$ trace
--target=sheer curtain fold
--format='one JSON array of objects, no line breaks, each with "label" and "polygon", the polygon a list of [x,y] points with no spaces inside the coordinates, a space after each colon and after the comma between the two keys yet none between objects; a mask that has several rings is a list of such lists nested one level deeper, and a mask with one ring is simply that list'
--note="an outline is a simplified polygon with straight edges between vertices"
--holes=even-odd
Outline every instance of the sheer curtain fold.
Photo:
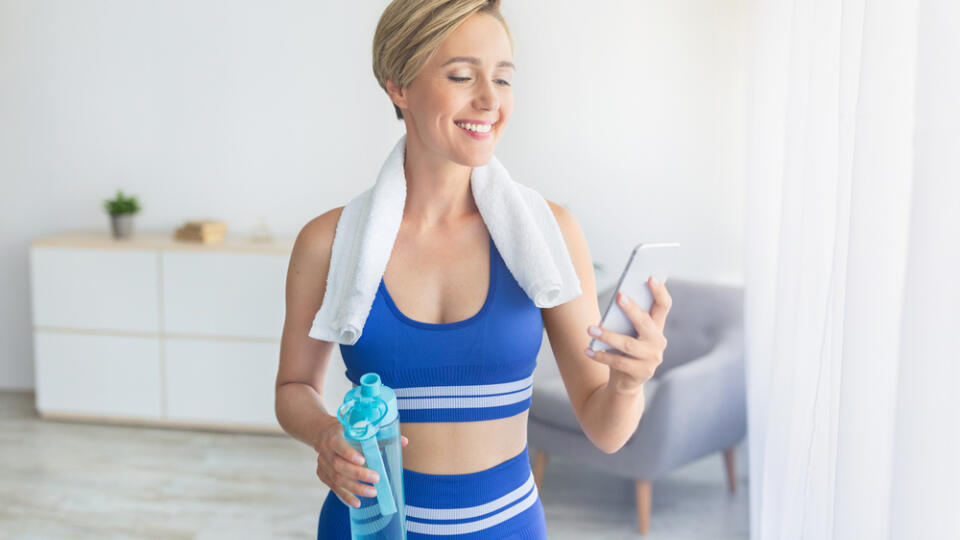
[{"label": "sheer curtain fold", "polygon": [[931,538],[960,537],[946,526],[957,507],[957,438],[960,404],[956,363],[960,302],[954,276],[960,276],[960,221],[932,214],[960,215],[960,117],[957,103],[960,87],[960,15],[945,23],[943,16],[960,14],[945,0],[757,2],[753,7],[747,121],[746,324],[752,538],[766,539]]}]

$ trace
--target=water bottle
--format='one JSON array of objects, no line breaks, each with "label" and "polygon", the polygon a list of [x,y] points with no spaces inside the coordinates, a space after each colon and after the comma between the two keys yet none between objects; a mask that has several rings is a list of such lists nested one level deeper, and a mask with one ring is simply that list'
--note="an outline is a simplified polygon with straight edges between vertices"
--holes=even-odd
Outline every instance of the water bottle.
[{"label": "water bottle", "polygon": [[344,437],[349,444],[364,455],[365,465],[376,472],[379,478],[375,486],[377,493],[376,497],[357,496],[361,502],[360,508],[349,507],[352,540],[406,540],[406,532],[401,444],[396,396],[393,390],[382,384],[378,373],[369,372],[360,377],[360,385],[347,392],[342,403],[337,410],[337,417],[344,427]]}]

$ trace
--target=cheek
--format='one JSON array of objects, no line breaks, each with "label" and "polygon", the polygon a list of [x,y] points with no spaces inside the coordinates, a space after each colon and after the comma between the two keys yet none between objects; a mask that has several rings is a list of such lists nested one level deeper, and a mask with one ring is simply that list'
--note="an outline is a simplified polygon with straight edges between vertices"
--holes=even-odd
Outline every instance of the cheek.
[{"label": "cheek", "polygon": [[505,92],[501,97],[500,104],[500,113],[502,118],[508,119],[512,113],[514,105],[514,95],[512,91]]},{"label": "cheek", "polygon": [[453,92],[447,90],[439,91],[432,96],[429,102],[424,105],[429,108],[429,116],[434,119],[432,121],[442,129],[446,129],[454,126],[452,121],[465,109],[469,102],[464,100]]},{"label": "cheek", "polygon": [[443,124],[445,119],[451,121],[459,109],[457,93],[441,83],[420,86],[416,92],[410,92],[408,104],[415,111],[415,115],[420,119],[421,127],[427,127],[422,124]]},{"label": "cheek", "polygon": [[445,84],[441,82],[432,87],[429,98],[431,100],[433,107],[439,111],[449,111],[458,107],[462,107],[462,105],[465,101],[469,101],[469,96],[460,89],[451,84]]}]

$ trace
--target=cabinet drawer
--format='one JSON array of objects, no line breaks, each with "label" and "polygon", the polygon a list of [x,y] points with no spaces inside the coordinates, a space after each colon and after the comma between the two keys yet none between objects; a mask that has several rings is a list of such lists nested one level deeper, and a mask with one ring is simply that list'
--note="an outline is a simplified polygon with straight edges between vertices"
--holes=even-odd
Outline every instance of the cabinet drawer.
[{"label": "cabinet drawer", "polygon": [[30,267],[33,325],[40,326],[124,331],[159,332],[158,253],[150,251],[60,248],[31,246],[30,251]]},{"label": "cabinet drawer", "polygon": [[279,352],[279,343],[264,343],[215,340],[169,338],[164,341],[168,417],[172,420],[202,421],[275,426],[279,428],[275,415],[274,401]]},{"label": "cabinet drawer", "polygon": [[130,417],[161,418],[161,401],[159,349],[159,338],[152,338],[41,331],[35,331],[34,335],[37,408],[42,411],[117,415]]},{"label": "cabinet drawer", "polygon": [[164,328],[166,332],[221,336],[280,338],[284,315],[284,281],[289,255],[266,254],[165,252],[162,256],[162,282],[164,313]]}]

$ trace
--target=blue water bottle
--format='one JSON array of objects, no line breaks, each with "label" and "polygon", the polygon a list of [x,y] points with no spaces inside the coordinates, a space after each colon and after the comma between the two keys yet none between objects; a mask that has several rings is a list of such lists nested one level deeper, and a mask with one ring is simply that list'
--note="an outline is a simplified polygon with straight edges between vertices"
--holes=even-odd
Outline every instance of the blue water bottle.
[{"label": "blue water bottle", "polygon": [[378,373],[369,372],[360,377],[360,385],[348,391],[337,411],[337,417],[344,427],[344,436],[348,443],[364,455],[365,465],[376,472],[379,478],[375,487],[378,494],[374,497],[357,496],[361,503],[359,508],[349,507],[352,540],[406,540],[405,509],[404,505],[401,442],[395,391],[382,384]]}]

